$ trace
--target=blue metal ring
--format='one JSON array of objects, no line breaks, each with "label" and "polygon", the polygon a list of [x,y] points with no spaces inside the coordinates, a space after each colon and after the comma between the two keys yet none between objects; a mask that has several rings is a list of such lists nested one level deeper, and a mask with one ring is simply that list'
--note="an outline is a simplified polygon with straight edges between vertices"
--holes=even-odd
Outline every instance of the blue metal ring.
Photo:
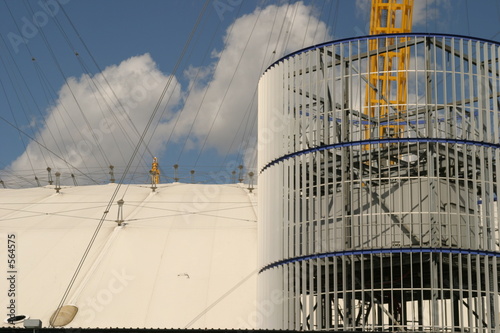
[{"label": "blue metal ring", "polygon": [[387,138],[385,139],[378,139],[355,141],[339,143],[314,147],[295,152],[279,157],[265,165],[260,171],[261,173],[273,165],[288,159],[298,156],[314,152],[339,148],[353,146],[389,143],[425,143],[429,142],[434,143],[443,143],[460,144],[480,146],[497,149],[500,148],[500,144],[477,141],[459,139],[439,138]]},{"label": "blue metal ring", "polygon": [[353,250],[317,254],[304,256],[291,258],[275,262],[265,266],[259,270],[259,274],[267,270],[272,268],[289,264],[289,263],[305,261],[315,259],[354,255],[372,254],[395,253],[434,253],[457,254],[467,254],[487,256],[500,258],[500,252],[477,250],[472,250],[452,248],[385,248],[381,249]]}]

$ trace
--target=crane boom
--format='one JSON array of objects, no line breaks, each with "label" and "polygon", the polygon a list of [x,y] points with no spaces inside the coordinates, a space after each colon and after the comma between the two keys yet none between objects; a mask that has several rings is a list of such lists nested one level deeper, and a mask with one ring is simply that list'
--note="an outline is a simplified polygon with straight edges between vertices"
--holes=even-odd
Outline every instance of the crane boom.
[{"label": "crane boom", "polygon": [[[388,115],[390,108],[400,113],[406,109],[407,95],[407,74],[403,69],[407,67],[409,62],[409,53],[405,47],[392,51],[385,51],[384,49],[395,44],[397,38],[386,38],[386,45],[380,45],[378,39],[369,40],[369,50],[376,53],[369,58],[368,81],[366,92],[364,113],[372,118],[377,117],[382,118]],[[401,33],[411,32],[412,22],[413,0],[372,0],[370,27],[370,35]],[[404,126],[399,125],[390,125],[380,126],[378,132],[372,130],[369,126],[365,126],[365,139],[397,137]],[[397,43],[404,42],[405,38],[399,38]]]}]

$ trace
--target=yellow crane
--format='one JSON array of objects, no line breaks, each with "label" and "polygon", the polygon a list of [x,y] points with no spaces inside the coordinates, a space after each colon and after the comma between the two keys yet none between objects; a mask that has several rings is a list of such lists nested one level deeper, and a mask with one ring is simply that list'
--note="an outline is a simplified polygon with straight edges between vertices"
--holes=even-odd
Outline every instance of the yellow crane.
[{"label": "yellow crane", "polygon": [[[405,47],[392,51],[385,50],[396,43],[396,38],[381,39],[388,42],[381,46],[378,39],[369,40],[369,51],[375,53],[369,58],[368,77],[368,83],[366,91],[364,113],[371,118],[383,118],[389,116],[389,108],[401,112],[406,111],[407,93],[407,75],[403,69],[407,68],[409,61],[409,53]],[[370,23],[370,35],[401,33],[411,32],[412,22],[413,0],[372,0]],[[378,138],[398,137],[403,125],[389,125],[379,126]],[[372,139],[376,136],[367,125],[364,132],[364,139]],[[398,43],[404,42],[405,38],[399,38]],[[366,145],[365,149],[370,148]]]}]

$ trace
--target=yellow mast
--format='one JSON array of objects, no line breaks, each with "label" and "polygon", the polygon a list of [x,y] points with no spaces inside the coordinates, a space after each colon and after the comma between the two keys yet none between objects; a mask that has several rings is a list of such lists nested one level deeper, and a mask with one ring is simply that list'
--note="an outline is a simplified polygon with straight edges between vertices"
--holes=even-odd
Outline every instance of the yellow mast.
[{"label": "yellow mast", "polygon": [[[406,48],[400,48],[396,51],[385,51],[384,49],[389,47],[395,43],[395,38],[388,38],[386,45],[380,45],[377,39],[369,40],[369,51],[377,53],[369,58],[369,64],[368,85],[366,91],[364,113],[370,117],[383,119],[389,115],[389,106],[398,112],[402,112],[406,109],[407,95],[407,76],[404,70],[409,64],[409,53]],[[372,0],[370,24],[370,35],[400,33],[406,33],[411,32],[412,20],[413,0]],[[387,125],[379,127],[378,138],[398,137],[403,125]],[[376,134],[371,132],[367,124],[364,133],[364,139],[376,139]],[[399,38],[397,43],[404,42],[405,38]]]},{"label": "yellow mast", "polygon": [[150,174],[152,178],[152,184],[157,184],[159,183],[160,171],[158,166],[158,162],[156,157],[153,158],[152,166],[150,172]]}]

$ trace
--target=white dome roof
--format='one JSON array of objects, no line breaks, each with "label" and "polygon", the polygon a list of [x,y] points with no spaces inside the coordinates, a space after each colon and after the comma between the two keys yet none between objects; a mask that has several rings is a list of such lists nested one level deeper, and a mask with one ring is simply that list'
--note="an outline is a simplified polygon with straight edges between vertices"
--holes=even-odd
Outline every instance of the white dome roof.
[{"label": "white dome roof", "polygon": [[[159,185],[155,193],[147,185],[123,185],[107,216],[64,304],[78,307],[78,313],[66,327],[214,328],[253,328],[252,317],[255,313],[257,269],[257,221],[255,192],[250,193],[243,184],[207,185],[174,183]],[[22,314],[41,320],[45,328],[62,298],[117,185],[64,187],[59,194],[51,187],[0,190],[0,227],[1,233],[0,264],[4,272],[13,271],[16,283],[14,299],[17,315]],[[8,269],[7,237],[15,234],[15,267]],[[116,201],[123,197],[123,225],[117,225],[118,209]],[[3,278],[0,283],[0,291],[4,296],[9,288],[9,281]]]}]

